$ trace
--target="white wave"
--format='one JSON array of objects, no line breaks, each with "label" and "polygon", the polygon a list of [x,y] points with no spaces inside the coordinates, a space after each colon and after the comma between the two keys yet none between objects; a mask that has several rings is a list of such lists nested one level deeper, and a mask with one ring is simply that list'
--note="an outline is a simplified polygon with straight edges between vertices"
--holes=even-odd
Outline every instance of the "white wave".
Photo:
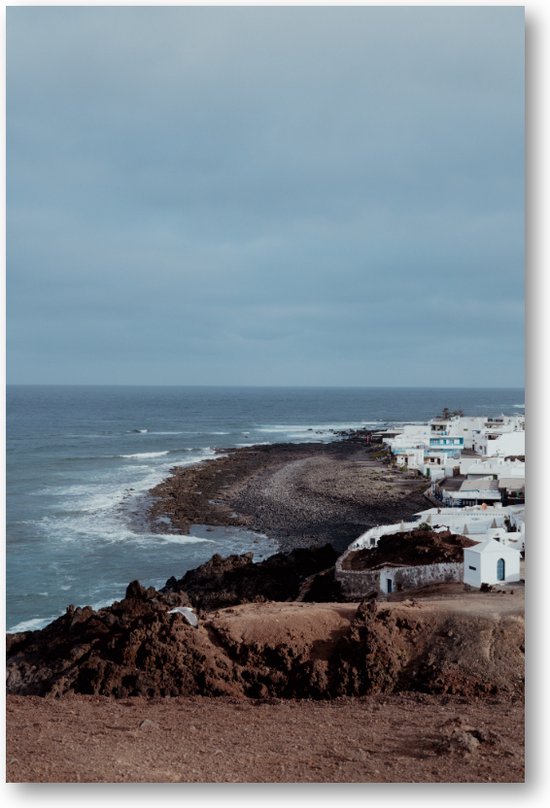
[{"label": "white wave", "polygon": [[210,543],[216,543],[215,540],[196,536],[171,534],[154,534],[146,538],[148,543],[155,540],[159,540],[163,543],[189,545],[187,544]]},{"label": "white wave", "polygon": [[160,457],[169,454],[168,450],[164,451],[156,452],[148,452],[129,454],[124,454],[118,456],[125,459],[138,459]]},{"label": "white wave", "polygon": [[36,618],[22,621],[8,628],[8,633],[19,633],[38,630],[44,627],[56,619],[56,616],[52,616],[47,618]]},{"label": "white wave", "polygon": [[361,429],[366,427],[386,423],[382,421],[368,421],[343,422],[335,422],[312,424],[264,424],[259,427],[255,427],[252,431],[263,433],[297,435],[303,435],[308,436],[338,432],[346,430]]},{"label": "white wave", "polygon": [[151,461],[145,465],[139,462],[125,463],[121,459],[118,465],[89,478],[87,482],[44,489],[50,496],[49,511],[37,519],[26,520],[39,534],[60,544],[80,543],[84,546],[91,543],[109,544],[140,541],[144,539],[175,542],[182,539],[169,534],[165,539],[159,537],[165,534],[148,534],[146,526],[137,528],[128,522],[128,514],[141,507],[141,498],[151,489],[167,477],[174,466],[186,467],[223,457],[210,446],[200,449],[193,449],[191,454],[182,449],[180,454],[172,452],[139,453],[140,460]]},{"label": "white wave", "polygon": [[148,434],[155,435],[176,435],[185,434],[181,431],[153,431]]},{"label": "white wave", "polygon": [[209,457],[212,456],[217,456],[222,457],[218,453],[214,447],[205,447],[199,450],[201,456]]},{"label": "white wave", "polygon": [[511,405],[515,408],[520,408],[524,409],[525,407],[525,403],[521,404],[517,404]]},{"label": "white wave", "polygon": [[112,433],[86,433],[78,434],[74,433],[69,433],[64,436],[70,438],[112,438]]},{"label": "white wave", "polygon": [[217,435],[226,435],[231,434],[230,432],[226,431],[210,431],[212,432],[208,432],[208,434]]}]

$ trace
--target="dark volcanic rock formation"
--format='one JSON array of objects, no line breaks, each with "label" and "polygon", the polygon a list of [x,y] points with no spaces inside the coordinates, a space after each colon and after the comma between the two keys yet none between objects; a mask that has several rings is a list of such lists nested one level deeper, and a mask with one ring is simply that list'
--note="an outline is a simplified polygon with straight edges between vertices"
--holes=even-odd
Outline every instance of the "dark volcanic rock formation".
[{"label": "dark volcanic rock formation", "polygon": [[58,695],[72,693],[121,697],[194,695],[266,698],[326,698],[407,691],[460,694],[464,696],[500,694],[519,699],[523,686],[523,621],[519,616],[419,609],[410,603],[379,605],[367,600],[358,607],[351,604],[251,603],[201,615],[198,628],[191,627],[181,614],[168,614],[171,607],[189,604],[187,594],[173,591],[161,593],[132,583],[124,600],[102,610],[68,608],[67,613],[41,631],[9,636],[7,646],[8,693],[24,695]]},{"label": "dark volcanic rock formation", "polygon": [[[194,606],[204,609],[215,609],[247,602],[284,601],[298,600],[303,583],[312,576],[333,567],[338,555],[330,545],[315,549],[299,549],[286,553],[278,553],[257,564],[253,564],[253,554],[234,555],[224,558],[216,554],[205,564],[188,572],[179,580],[172,578],[168,580],[162,592],[186,592]],[[308,591],[314,586],[312,581]]]}]

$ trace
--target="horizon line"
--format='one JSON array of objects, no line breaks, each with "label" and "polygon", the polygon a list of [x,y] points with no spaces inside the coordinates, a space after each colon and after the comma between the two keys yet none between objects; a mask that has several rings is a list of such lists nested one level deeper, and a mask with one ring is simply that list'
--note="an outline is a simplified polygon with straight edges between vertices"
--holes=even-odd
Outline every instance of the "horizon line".
[{"label": "horizon line", "polygon": [[161,383],[157,384],[139,383],[116,383],[108,382],[72,383],[68,382],[56,383],[32,382],[6,382],[6,388],[13,387],[140,387],[200,388],[263,389],[359,389],[370,390],[385,389],[432,390],[525,390],[525,385],[513,385],[509,386],[493,385],[482,386],[478,385],[458,385],[454,386],[446,385],[441,386],[433,385],[352,385],[348,384],[332,385],[313,384],[309,385],[285,384],[272,385],[264,384],[230,384],[208,383],[183,384]]}]

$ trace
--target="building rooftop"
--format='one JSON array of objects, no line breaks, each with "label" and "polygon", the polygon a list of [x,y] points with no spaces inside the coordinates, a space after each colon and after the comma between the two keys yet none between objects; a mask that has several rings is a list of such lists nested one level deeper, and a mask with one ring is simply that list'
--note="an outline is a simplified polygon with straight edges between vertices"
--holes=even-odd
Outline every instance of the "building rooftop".
[{"label": "building rooftop", "polygon": [[459,489],[461,492],[480,491],[490,491],[497,492],[499,487],[499,483],[491,477],[482,477],[475,479],[467,479],[462,482]]},{"label": "building rooftop", "polygon": [[518,477],[514,478],[505,478],[503,477],[498,480],[498,487],[507,489],[516,490],[525,490],[525,478]]}]

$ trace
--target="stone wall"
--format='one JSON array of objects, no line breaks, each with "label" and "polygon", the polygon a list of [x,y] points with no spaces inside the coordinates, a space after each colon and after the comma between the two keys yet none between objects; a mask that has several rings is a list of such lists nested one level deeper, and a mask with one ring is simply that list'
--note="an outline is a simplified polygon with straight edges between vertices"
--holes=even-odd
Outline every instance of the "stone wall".
[{"label": "stone wall", "polygon": [[388,564],[374,570],[354,571],[342,569],[340,558],[336,564],[336,580],[340,583],[344,599],[352,601],[360,599],[374,591],[384,594],[388,593],[387,580],[391,580],[393,593],[397,592],[413,590],[428,584],[446,582],[461,582],[463,578],[463,562],[448,562],[428,565],[410,566],[395,566]]},{"label": "stone wall", "polygon": [[337,565],[335,574],[336,580],[340,583],[342,592],[344,599],[350,601],[359,600],[373,591],[380,592],[380,570],[351,571],[339,569]]}]

